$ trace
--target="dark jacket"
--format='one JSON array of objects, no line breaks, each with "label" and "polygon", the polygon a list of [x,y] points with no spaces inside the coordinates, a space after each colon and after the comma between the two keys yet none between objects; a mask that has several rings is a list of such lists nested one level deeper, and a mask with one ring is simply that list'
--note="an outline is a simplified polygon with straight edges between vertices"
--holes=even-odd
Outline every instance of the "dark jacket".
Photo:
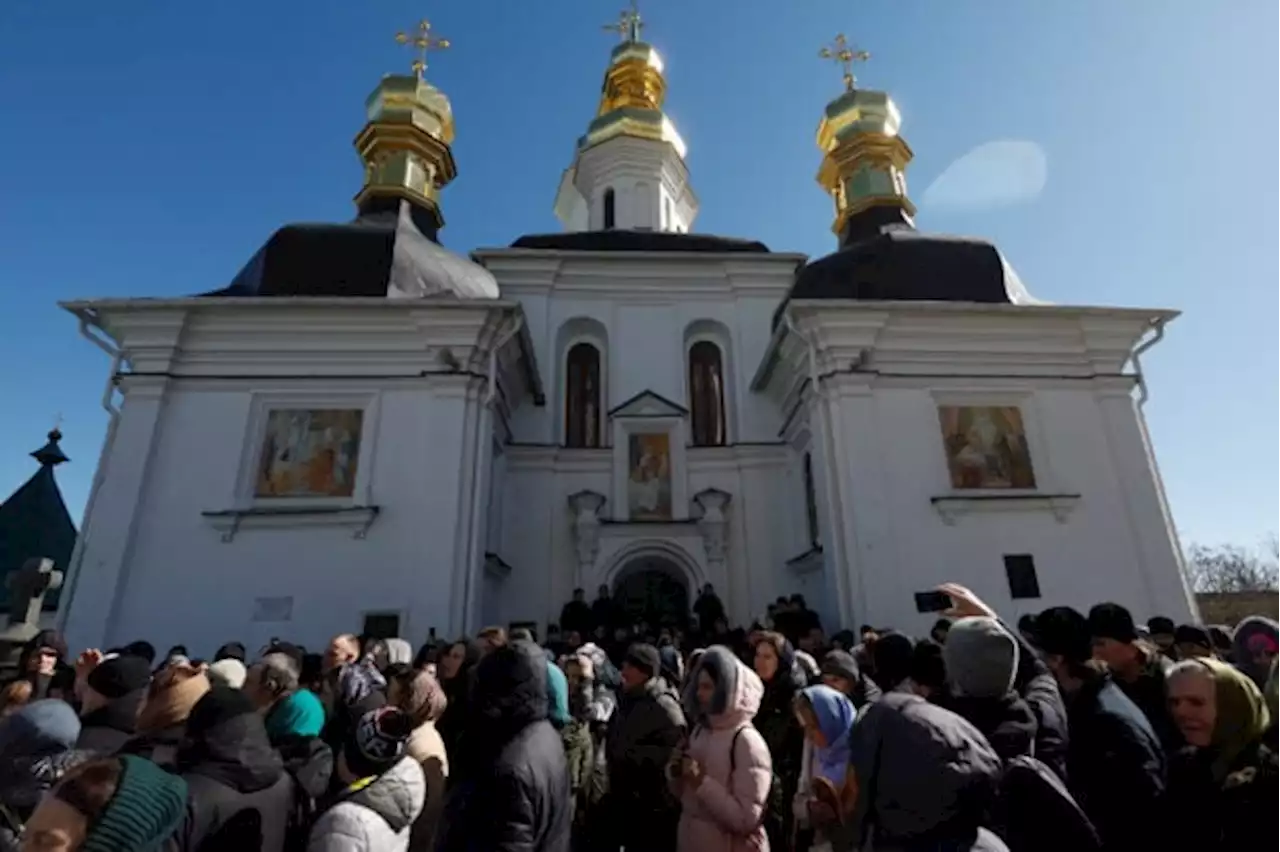
[{"label": "dark jacket", "polygon": [[669,792],[665,774],[667,763],[685,736],[685,720],[678,696],[661,677],[653,677],[638,688],[622,691],[617,709],[609,720],[605,743],[610,790],[614,798],[626,802],[623,809],[641,820],[645,814],[674,810],[679,806]]},{"label": "dark jacket", "polygon": [[172,767],[176,760],[177,752],[185,734],[185,722],[165,728],[134,736],[124,743],[117,753],[134,755],[142,757],[167,768]]},{"label": "dark jacket", "polygon": [[591,632],[593,620],[591,606],[584,601],[571,600],[562,607],[560,618],[561,635],[566,635],[570,632],[578,632],[584,641]]},{"label": "dark jacket", "polygon": [[1116,678],[1115,683],[1130,699],[1147,718],[1160,743],[1167,753],[1171,754],[1180,750],[1185,744],[1168,708],[1165,677],[1168,660],[1157,652],[1151,652],[1144,661],[1138,677],[1130,682]]},{"label": "dark jacket", "polygon": [[1021,756],[1034,756],[1037,722],[1028,704],[1013,691],[1002,698],[984,698],[953,696],[946,701],[944,706],[961,716],[981,732],[997,755],[1004,761]]},{"label": "dark jacket", "polygon": [[1057,682],[1037,653],[1022,637],[1019,631],[1005,624],[1006,630],[1019,644],[1018,667],[1013,688],[1027,703],[1036,721],[1035,742],[1035,757],[1055,772],[1062,781],[1067,781],[1067,753],[1069,745],[1069,734],[1066,707]]},{"label": "dark jacket", "polygon": [[548,720],[547,670],[544,652],[533,643],[518,641],[489,653],[478,666],[472,697],[473,714],[465,739],[461,765],[451,766],[451,773],[458,773],[456,786],[447,801],[439,832],[436,852],[569,852],[572,814],[569,774],[560,736]]},{"label": "dark jacket", "polygon": [[798,787],[804,744],[804,734],[793,707],[793,701],[797,693],[807,686],[807,677],[795,660],[795,654],[789,642],[784,642],[776,673],[764,686],[764,693],[752,723],[768,747],[778,794],[766,801],[765,828],[771,847],[782,848],[790,834],[792,815],[791,800]]},{"label": "dark jacket", "polygon": [[1234,852],[1247,849],[1271,849],[1277,847],[1277,759],[1275,753],[1260,742],[1254,742],[1233,761],[1222,783],[1215,783],[1210,768],[1213,754],[1184,749],[1171,760],[1168,787],[1162,823],[1169,833],[1160,849],[1172,852]]},{"label": "dark jacket", "polygon": [[1164,794],[1166,771],[1164,752],[1146,716],[1105,674],[1091,677],[1066,703],[1071,736],[1067,757],[1068,784],[1070,791],[1096,828],[1106,850],[1128,852],[1149,847],[1151,829],[1159,820],[1159,803]]},{"label": "dark jacket", "polygon": [[138,713],[145,695],[145,690],[139,690],[110,701],[108,704],[81,716],[81,732],[75,748],[101,757],[115,754],[134,736]]},{"label": "dark jacket", "polygon": [[294,804],[294,783],[284,770],[281,759],[271,747],[261,717],[253,712],[226,719],[201,732],[192,732],[192,737],[178,752],[176,769],[187,783],[190,793],[187,816],[175,837],[182,852],[278,852],[283,849]]}]

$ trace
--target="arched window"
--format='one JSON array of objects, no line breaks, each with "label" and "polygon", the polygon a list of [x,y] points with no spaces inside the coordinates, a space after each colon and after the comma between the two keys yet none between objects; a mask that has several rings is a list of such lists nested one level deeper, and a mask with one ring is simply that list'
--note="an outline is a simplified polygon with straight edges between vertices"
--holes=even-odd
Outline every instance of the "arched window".
[{"label": "arched window", "polygon": [[600,414],[601,402],[600,352],[593,344],[581,341],[570,348],[566,358],[565,446],[573,448],[595,448],[601,446]]},{"label": "arched window", "polygon": [[703,340],[690,347],[688,357],[689,381],[689,396],[693,442],[693,446],[720,446],[726,444],[725,401],[723,374],[723,361],[720,348],[714,342]]},{"label": "arched window", "polygon": [[806,452],[803,457],[803,478],[806,520],[806,529],[810,544],[817,545],[819,541],[819,522],[815,482],[811,454]]},{"label": "arched window", "polygon": [[615,228],[615,192],[613,188],[607,188],[604,193],[603,198],[603,229],[608,230]]}]

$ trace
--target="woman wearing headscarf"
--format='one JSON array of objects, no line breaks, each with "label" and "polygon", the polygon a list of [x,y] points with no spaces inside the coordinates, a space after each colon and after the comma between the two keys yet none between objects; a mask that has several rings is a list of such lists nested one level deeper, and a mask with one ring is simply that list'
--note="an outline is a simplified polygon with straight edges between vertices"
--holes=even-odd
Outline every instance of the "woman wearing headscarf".
[{"label": "woman wearing headscarf", "polygon": [[18,680],[31,684],[29,702],[48,698],[72,699],[76,671],[65,662],[67,651],[66,645],[59,633],[53,630],[42,630],[25,643],[18,661]]},{"label": "woman wearing headscarf", "polygon": [[764,739],[770,752],[775,779],[772,789],[778,794],[769,801],[764,825],[772,848],[786,849],[786,839],[792,835],[792,814],[788,804],[797,790],[804,739],[804,735],[793,708],[794,697],[807,685],[807,677],[796,660],[796,654],[790,642],[780,633],[763,631],[753,635],[753,669],[763,683],[764,693],[753,723]]},{"label": "woman wearing headscarf", "polygon": [[1273,662],[1277,659],[1277,653],[1280,646],[1280,635],[1276,621],[1260,616],[1252,616],[1242,620],[1236,627],[1233,637],[1233,649],[1232,660],[1239,669],[1246,673],[1260,689],[1264,686]]},{"label": "woman wearing headscarf", "polygon": [[428,852],[433,849],[443,804],[449,765],[446,745],[435,725],[447,708],[447,698],[437,679],[427,672],[410,670],[406,673],[391,678],[388,685],[388,703],[406,713],[413,727],[406,745],[406,754],[421,765],[426,780],[426,795],[423,809],[414,821],[409,848],[413,852]]},{"label": "woman wearing headscarf", "polygon": [[1167,794],[1166,825],[1169,835],[1162,849],[1206,852],[1277,847],[1276,801],[1278,792],[1276,755],[1263,741],[1271,720],[1261,692],[1249,676],[1228,664],[1214,659],[1203,658],[1183,661],[1174,666],[1167,679],[1170,711],[1187,745],[1171,763]]},{"label": "woman wearing headscarf", "polygon": [[763,825],[773,774],[768,745],[750,722],[758,711],[764,690],[760,678],[724,646],[712,646],[701,657],[683,696],[686,717],[694,723],[686,749],[677,752],[667,770],[673,793],[681,799],[682,811],[677,834],[677,852],[703,852],[708,849],[741,852],[771,849]]},{"label": "woman wearing headscarf", "polygon": [[801,691],[794,701],[795,713],[803,727],[805,740],[798,788],[792,800],[793,813],[797,826],[815,830],[809,852],[848,852],[853,848],[855,837],[850,823],[856,801],[856,785],[849,769],[850,751],[850,733],[856,717],[855,706],[846,695],[826,685],[814,685]]},{"label": "woman wearing headscarf", "polygon": [[461,741],[467,722],[471,686],[474,676],[474,670],[482,655],[482,649],[478,642],[463,638],[449,645],[437,662],[438,679],[447,699],[447,706],[436,723],[436,727],[444,742],[446,753],[456,756],[461,753]]}]

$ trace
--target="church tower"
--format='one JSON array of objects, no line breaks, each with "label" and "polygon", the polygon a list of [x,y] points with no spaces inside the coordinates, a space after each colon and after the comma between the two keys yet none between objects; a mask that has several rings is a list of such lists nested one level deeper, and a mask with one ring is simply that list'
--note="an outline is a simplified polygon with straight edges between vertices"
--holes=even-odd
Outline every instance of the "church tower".
[{"label": "church tower", "polygon": [[844,35],[838,35],[832,45],[822,49],[821,56],[839,63],[843,67],[845,91],[827,105],[817,131],[817,143],[824,156],[816,179],[834,201],[835,217],[832,228],[843,248],[893,227],[914,228],[915,207],[907,196],[905,170],[914,154],[899,134],[901,119],[897,106],[886,92],[858,89],[852,70],[853,64],[871,58],[869,53],[851,48]]},{"label": "church tower", "polygon": [[563,174],[554,209],[567,232],[621,229],[684,233],[690,231],[698,210],[698,201],[689,184],[685,144],[663,110],[666,87],[662,59],[654,47],[641,40],[643,23],[634,3],[615,23],[605,28],[620,35],[622,41],[611,53],[597,114],[578,142],[574,162]]}]

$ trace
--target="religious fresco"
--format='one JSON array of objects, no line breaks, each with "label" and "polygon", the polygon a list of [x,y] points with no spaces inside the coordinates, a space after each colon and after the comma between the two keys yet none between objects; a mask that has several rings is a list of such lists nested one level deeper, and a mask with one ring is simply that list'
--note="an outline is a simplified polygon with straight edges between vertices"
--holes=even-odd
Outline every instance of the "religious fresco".
[{"label": "religious fresco", "polygon": [[629,517],[632,521],[672,520],[672,478],[670,448],[670,434],[664,433],[631,433],[628,437],[628,482],[627,489]]},{"label": "religious fresco", "polygon": [[1033,489],[1036,485],[1022,415],[1017,406],[939,406],[938,412],[952,488],[957,489]]},{"label": "religious fresco", "polygon": [[259,498],[300,497],[350,497],[354,491],[364,412],[359,409],[272,409],[269,414],[258,465],[254,493]]}]

